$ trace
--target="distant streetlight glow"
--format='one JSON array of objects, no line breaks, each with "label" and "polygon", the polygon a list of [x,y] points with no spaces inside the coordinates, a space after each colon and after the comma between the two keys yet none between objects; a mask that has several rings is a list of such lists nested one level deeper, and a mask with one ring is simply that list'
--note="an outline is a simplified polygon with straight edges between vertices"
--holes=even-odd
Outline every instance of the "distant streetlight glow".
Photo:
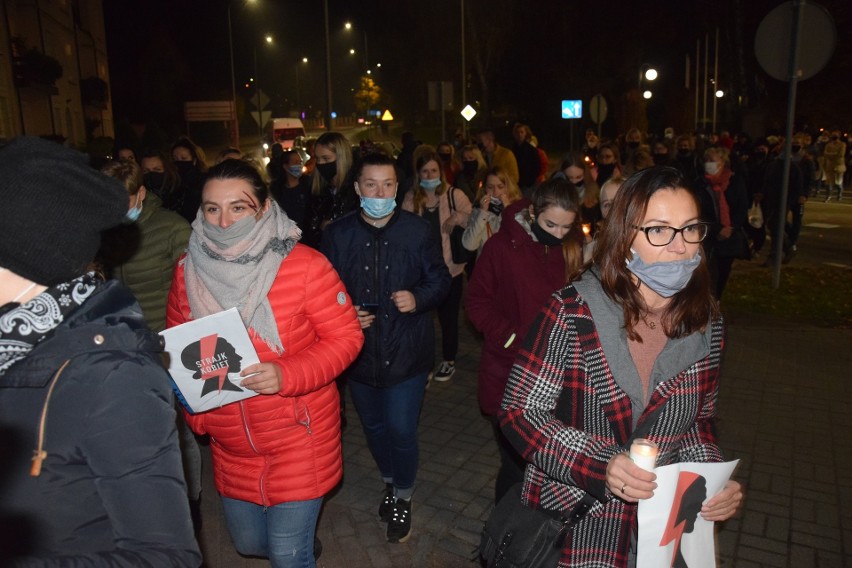
[{"label": "distant streetlight glow", "polygon": [[351,22],[346,22],[344,26],[346,30],[351,30],[352,26]]},{"label": "distant streetlight glow", "polygon": [[383,65],[381,63],[377,63],[376,66],[378,68],[379,68]]},{"label": "distant streetlight glow", "polygon": [[355,54],[355,49],[353,48],[349,50],[349,53],[353,55]]},{"label": "distant streetlight glow", "polygon": [[650,81],[654,81],[658,76],[656,69],[652,68],[648,68],[650,69],[647,69],[644,75],[646,80]]},{"label": "distant streetlight glow", "polygon": [[273,37],[270,35],[266,35],[265,38],[264,38],[267,44],[271,44],[273,41]]},{"label": "distant streetlight glow", "polygon": [[718,98],[722,98],[724,95],[724,91],[720,89],[715,92],[715,96]]},{"label": "distant streetlight glow", "polygon": [[647,100],[652,98],[652,92],[649,90],[645,90],[643,93],[643,98]]},{"label": "distant streetlight glow", "polygon": [[309,61],[307,57],[303,57],[302,60],[303,63],[308,63],[308,61]]}]

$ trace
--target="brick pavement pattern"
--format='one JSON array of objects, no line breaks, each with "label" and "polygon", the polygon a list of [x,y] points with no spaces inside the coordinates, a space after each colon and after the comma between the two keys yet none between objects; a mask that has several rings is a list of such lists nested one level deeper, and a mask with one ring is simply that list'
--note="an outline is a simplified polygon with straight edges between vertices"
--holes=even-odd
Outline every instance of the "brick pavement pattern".
[{"label": "brick pavement pattern", "polygon": [[[729,323],[719,402],[719,435],[726,458],[742,460],[735,477],[747,487],[743,511],[718,529],[718,549],[721,567],[752,568],[833,568],[852,565],[852,404],[847,394],[852,373],[852,331],[735,321]],[[470,567],[479,532],[490,509],[499,457],[493,442],[489,422],[480,415],[476,395],[476,372],[479,356],[479,339],[464,325],[455,376],[447,383],[432,383],[426,396],[420,422],[421,462],[413,503],[413,533],[406,544],[388,544],[376,512],[383,488],[353,408],[348,408],[349,425],[343,436],[345,465],[344,482],[326,501],[317,531],[324,548],[317,566],[331,568]],[[205,451],[202,547],[208,568],[268,567],[266,560],[240,558],[230,541],[212,481],[209,453]]]}]

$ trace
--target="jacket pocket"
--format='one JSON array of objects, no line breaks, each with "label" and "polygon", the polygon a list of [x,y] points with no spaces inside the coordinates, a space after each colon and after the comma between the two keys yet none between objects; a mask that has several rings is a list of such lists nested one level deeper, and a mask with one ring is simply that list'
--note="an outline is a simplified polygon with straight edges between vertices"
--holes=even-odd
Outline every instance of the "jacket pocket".
[{"label": "jacket pocket", "polygon": [[300,424],[306,428],[308,434],[312,434],[310,413],[307,405],[302,397],[299,397],[295,399],[293,406],[294,414],[294,418],[297,423]]}]

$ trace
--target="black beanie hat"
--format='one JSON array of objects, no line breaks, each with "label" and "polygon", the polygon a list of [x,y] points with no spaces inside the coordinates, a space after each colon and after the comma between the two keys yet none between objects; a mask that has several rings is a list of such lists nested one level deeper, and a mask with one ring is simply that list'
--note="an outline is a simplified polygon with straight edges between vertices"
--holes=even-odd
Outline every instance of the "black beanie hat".
[{"label": "black beanie hat", "polygon": [[128,211],[128,192],[121,183],[90,167],[86,155],[51,142],[33,137],[19,137],[0,150],[0,266],[40,285],[53,285],[70,280],[80,275],[94,258],[100,245],[101,231],[119,224]]}]

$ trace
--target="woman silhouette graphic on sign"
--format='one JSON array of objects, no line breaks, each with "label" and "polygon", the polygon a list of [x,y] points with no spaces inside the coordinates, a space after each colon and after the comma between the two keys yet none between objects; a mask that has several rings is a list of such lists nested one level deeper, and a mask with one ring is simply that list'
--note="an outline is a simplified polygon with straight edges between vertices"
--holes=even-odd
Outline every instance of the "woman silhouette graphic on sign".
[{"label": "woman silhouette graphic on sign", "polygon": [[227,377],[229,373],[239,373],[241,369],[241,363],[242,357],[238,355],[234,347],[225,339],[216,334],[212,334],[186,346],[181,354],[181,361],[184,367],[194,372],[193,377],[204,381],[201,393],[201,397],[213,391],[227,391],[242,392],[243,389],[229,381]]},{"label": "woman silhouette graphic on sign", "polygon": [[671,566],[673,568],[688,568],[681,551],[681,539],[684,533],[691,533],[694,529],[694,525],[703,503],[707,496],[706,489],[706,481],[704,477],[696,473],[683,471],[679,474],[677,488],[666,528],[660,545],[665,546],[674,541],[675,545]]}]

